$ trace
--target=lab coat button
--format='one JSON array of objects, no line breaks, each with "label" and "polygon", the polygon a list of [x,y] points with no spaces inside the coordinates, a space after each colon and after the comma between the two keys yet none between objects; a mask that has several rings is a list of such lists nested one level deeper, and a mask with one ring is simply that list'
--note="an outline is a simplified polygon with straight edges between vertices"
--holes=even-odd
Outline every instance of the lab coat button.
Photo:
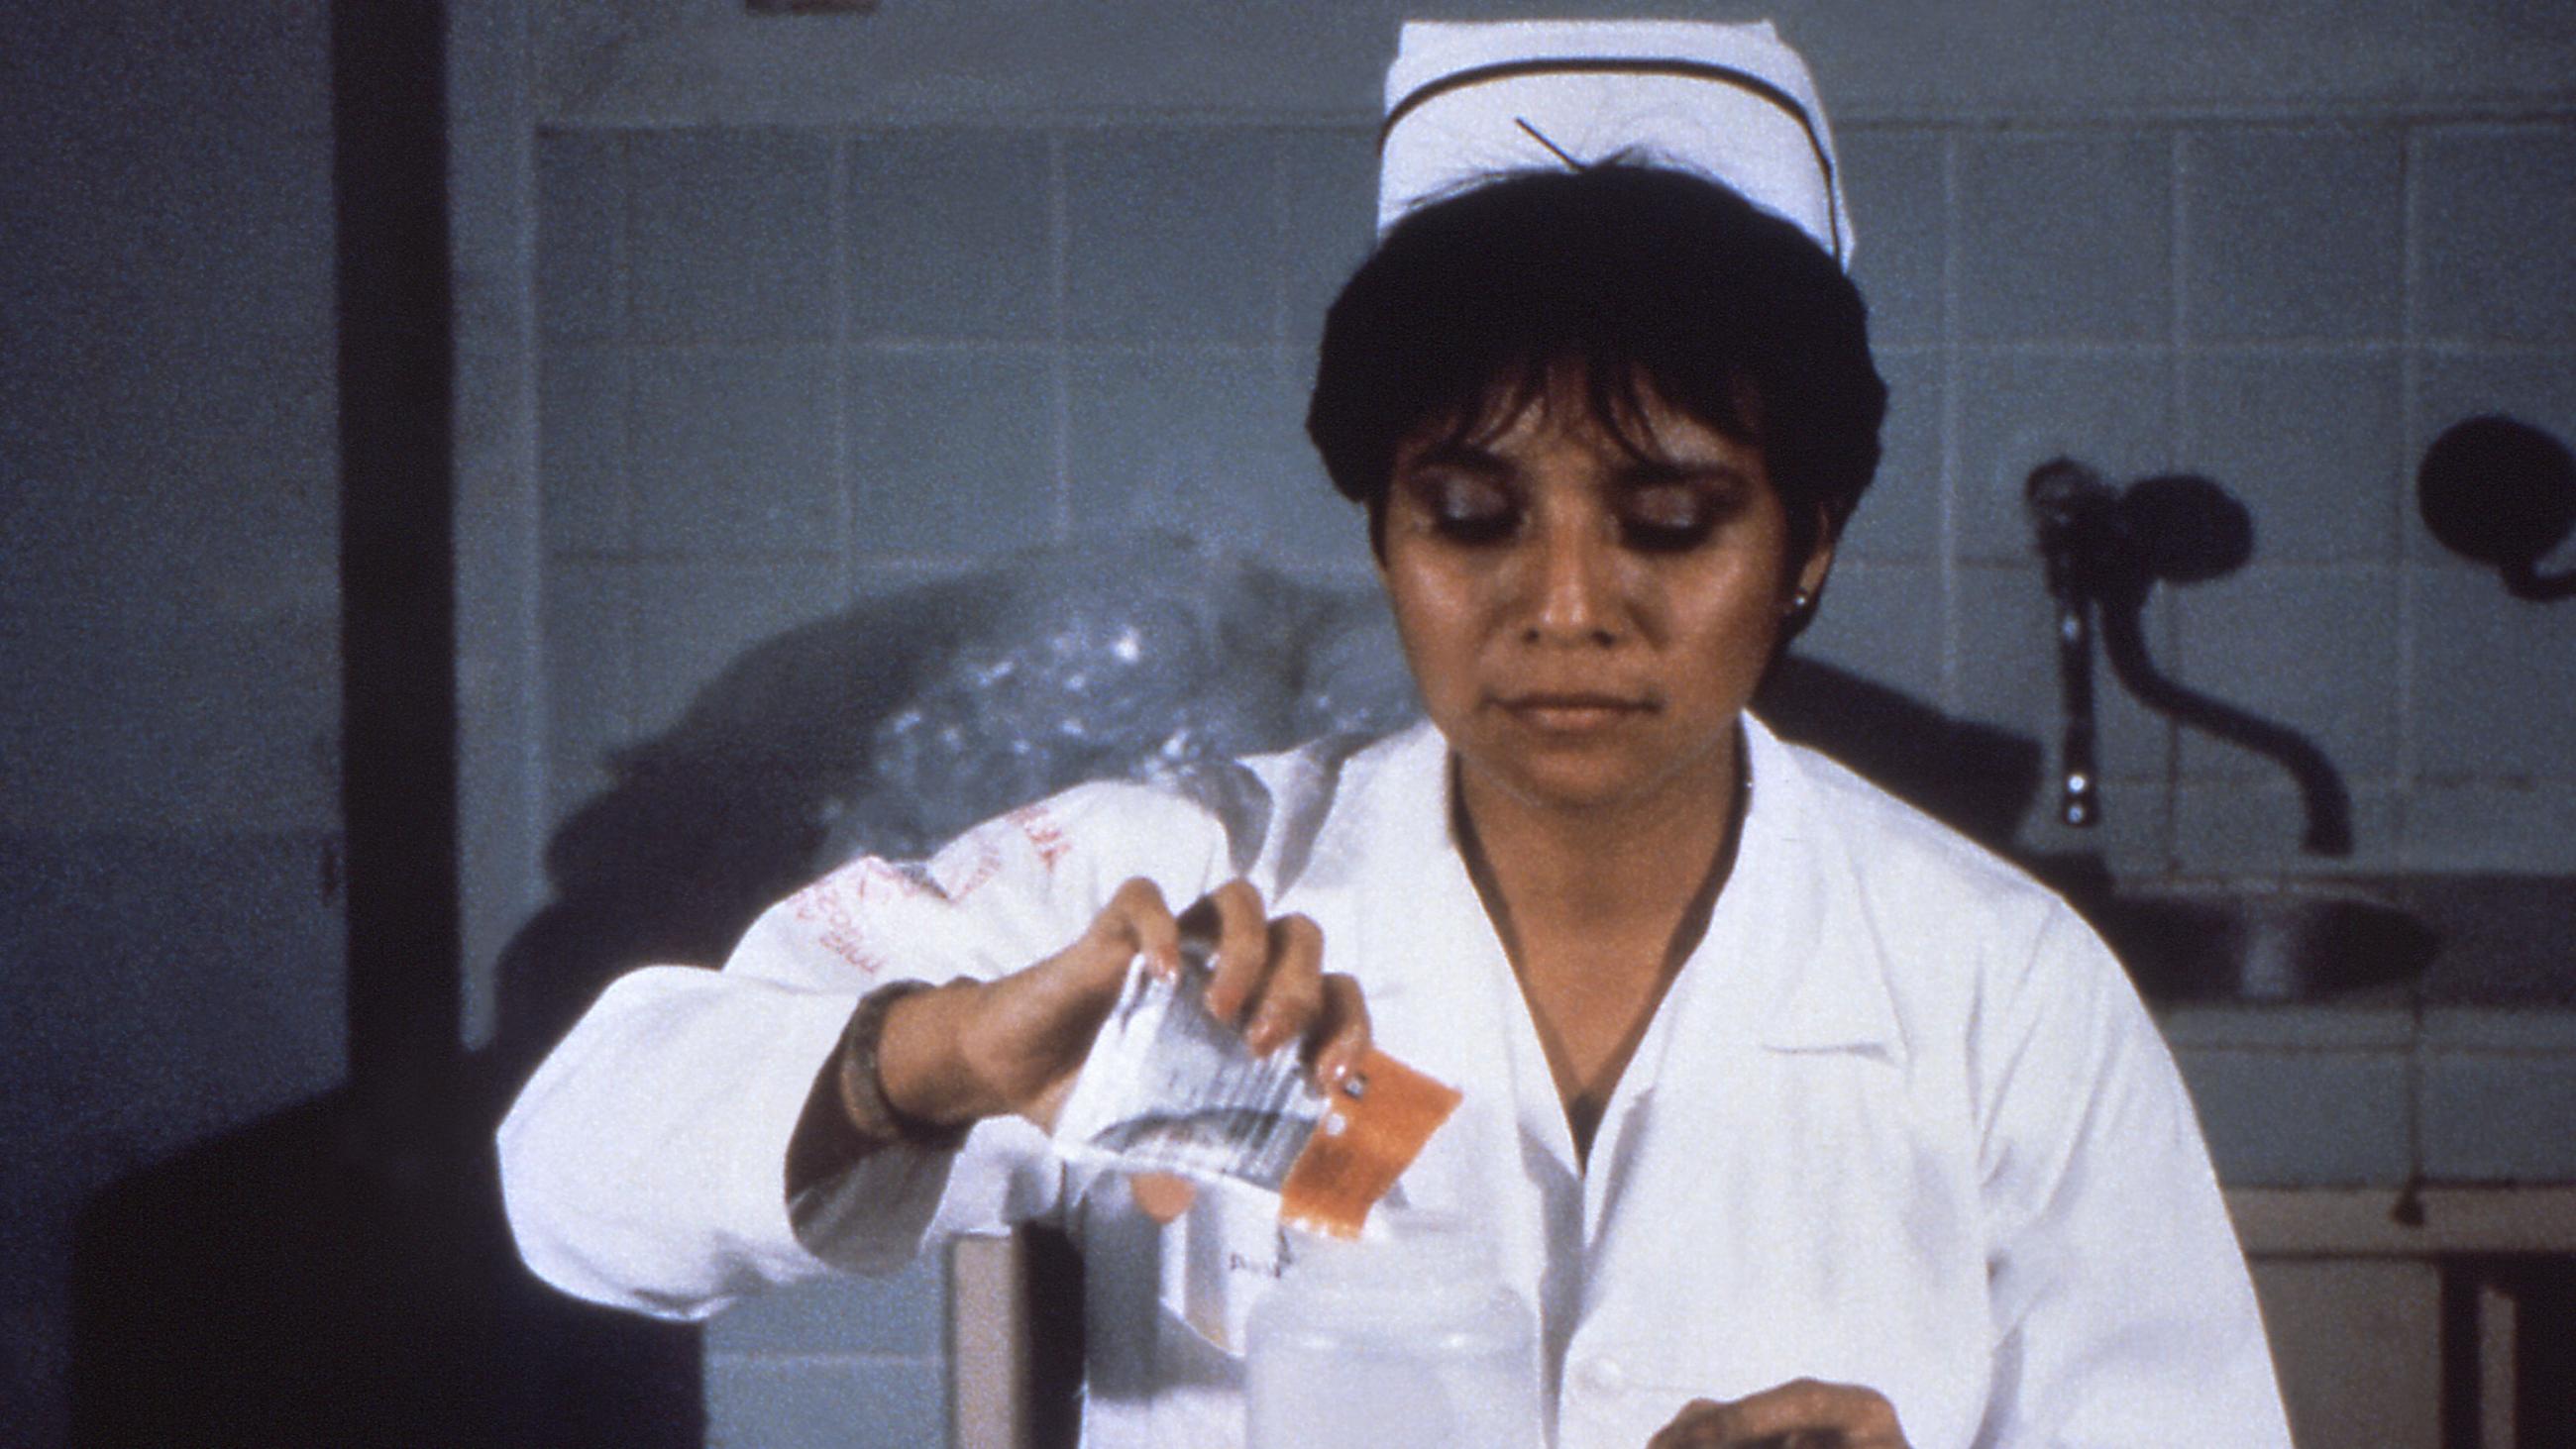
[{"label": "lab coat button", "polygon": [[1605,1356],[1588,1359],[1580,1368],[1579,1375],[1583,1386],[1592,1391],[1603,1393],[1616,1393],[1628,1387],[1628,1378],[1622,1366],[1614,1359]]}]

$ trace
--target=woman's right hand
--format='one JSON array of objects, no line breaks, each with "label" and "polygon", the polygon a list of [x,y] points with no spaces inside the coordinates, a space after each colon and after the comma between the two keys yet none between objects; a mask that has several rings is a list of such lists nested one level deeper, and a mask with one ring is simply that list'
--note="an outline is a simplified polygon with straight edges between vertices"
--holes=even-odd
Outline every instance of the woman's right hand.
[{"label": "woman's right hand", "polygon": [[1206,1003],[1219,1020],[1238,1026],[1256,1053],[1299,1043],[1319,1085],[1331,1087],[1353,1068],[1369,1045],[1367,1011],[1354,979],[1321,971],[1322,936],[1313,922],[1298,914],[1271,918],[1257,890],[1241,879],[1225,884],[1176,917],[1153,882],[1140,878],[1122,884],[1081,937],[1051,957],[997,981],[959,984],[906,997],[889,1012],[877,1054],[882,1090],[898,1112],[925,1123],[947,1124],[1012,1112],[1050,1130],[1099,1027],[1118,998],[1129,960],[1143,954],[1149,969],[1168,976],[1180,971],[1183,934],[1212,940],[1216,949]]},{"label": "woman's right hand", "polygon": [[1868,1387],[1800,1379],[1728,1403],[1702,1399],[1692,1401],[1648,1443],[1647,1449],[1907,1449],[1894,1406],[1882,1395]]}]

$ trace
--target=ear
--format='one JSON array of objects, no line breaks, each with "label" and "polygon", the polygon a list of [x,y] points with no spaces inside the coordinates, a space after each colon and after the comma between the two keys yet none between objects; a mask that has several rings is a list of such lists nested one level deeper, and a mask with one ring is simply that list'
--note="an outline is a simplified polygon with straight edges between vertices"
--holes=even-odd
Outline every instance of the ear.
[{"label": "ear", "polygon": [[1793,593],[1812,601],[1821,595],[1833,562],[1840,529],[1839,522],[1829,510],[1820,505],[1817,510],[1816,542],[1797,572]]}]

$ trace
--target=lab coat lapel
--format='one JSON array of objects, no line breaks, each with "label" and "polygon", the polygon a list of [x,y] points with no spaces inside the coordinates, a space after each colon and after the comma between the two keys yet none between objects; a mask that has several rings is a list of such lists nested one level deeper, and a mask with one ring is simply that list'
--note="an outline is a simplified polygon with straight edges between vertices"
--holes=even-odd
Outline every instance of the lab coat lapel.
[{"label": "lab coat lapel", "polygon": [[1689,1093],[1727,1091],[1723,1063],[1730,1047],[1793,1053],[1857,1051],[1896,1061],[1903,1045],[1874,930],[1866,916],[1848,852],[1828,818],[1814,808],[1812,789],[1793,754],[1749,715],[1744,727],[1754,783],[1733,870],[1712,911],[1709,927],[1671,987],[1616,1088],[1595,1143],[1584,1191],[1585,1241],[1596,1245],[1617,1208],[1659,1087]]},{"label": "lab coat lapel", "polygon": [[[1365,880],[1353,880],[1364,947],[1353,956],[1374,968],[1362,981],[1379,1038],[1391,1051],[1464,1088],[1508,1091],[1522,1132],[1573,1173],[1573,1149],[1563,1110],[1502,944],[1465,868],[1450,827],[1448,746],[1436,730],[1426,724],[1393,742],[1390,752],[1371,764],[1386,774],[1369,789],[1349,792],[1370,800],[1368,818],[1350,820],[1337,856],[1375,866]],[[1318,842],[1318,870],[1329,842]]]},{"label": "lab coat lapel", "polygon": [[1749,828],[1745,856],[1757,858],[1755,889],[1736,901],[1748,916],[1746,935],[1758,938],[1758,953],[1744,958],[1763,978],[1758,1034],[1763,1047],[1786,1052],[1865,1051],[1901,1063],[1905,1046],[1885,972],[1889,957],[1866,906],[1852,850],[1832,815],[1816,806],[1814,786],[1796,755],[1749,716],[1746,723],[1757,775],[1758,842]]}]

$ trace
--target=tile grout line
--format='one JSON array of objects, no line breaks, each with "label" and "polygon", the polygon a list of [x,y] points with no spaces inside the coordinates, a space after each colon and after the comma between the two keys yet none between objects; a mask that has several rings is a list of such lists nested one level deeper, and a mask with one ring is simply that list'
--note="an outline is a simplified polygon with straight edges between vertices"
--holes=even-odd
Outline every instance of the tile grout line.
[{"label": "tile grout line", "polygon": [[[2081,110],[1942,108],[1868,110],[1834,119],[1836,135],[1878,135],[1943,128],[2046,141],[2160,127],[2175,130],[2296,132],[2391,123],[2501,130],[2544,130],[2576,121],[2576,101],[2556,97],[2523,96],[2431,103],[2347,102],[2257,104],[2212,102],[2178,108],[2087,106]],[[1110,105],[957,109],[836,111],[833,116],[723,122],[699,118],[561,114],[538,120],[532,129],[550,135],[649,135],[718,125],[775,132],[807,131],[845,120],[856,125],[910,126],[943,125],[970,129],[1081,132],[1120,130],[1208,133],[1264,129],[1310,133],[1376,129],[1383,109],[1369,104],[1318,109],[1200,109]]]},{"label": "tile grout line", "polygon": [[[545,355],[539,280],[541,140],[534,127],[521,71],[510,144],[515,172],[511,199],[517,210],[511,230],[519,273],[513,288],[520,308],[513,339],[517,347],[515,393],[526,432],[519,455],[535,500],[531,569],[522,600],[529,632],[523,678],[530,713],[515,751],[527,765],[511,804],[530,840],[519,883],[523,901],[547,901],[550,887],[543,854],[552,825],[550,807],[556,770],[548,745],[556,703],[544,662],[547,643],[544,602],[549,571],[544,524],[545,508],[541,369]],[[494,960],[479,980],[487,1023],[482,1040],[468,1047],[485,1046],[499,1030],[498,963]],[[530,45],[526,15],[515,14],[509,43],[523,57]]]},{"label": "tile grout line", "polygon": [[[2192,436],[2193,412],[2190,386],[2192,372],[2186,350],[2188,331],[2188,180],[2191,158],[2188,133],[2177,127],[2168,137],[2167,335],[2168,399],[2171,412],[2166,431],[2165,467],[2182,471]],[[2182,869],[2182,732],[2178,723],[2169,718],[2162,721],[2165,752],[2165,781],[2158,824],[2160,850],[2167,873]],[[2182,611],[2171,589],[2164,593],[2163,644],[2177,671],[2190,667],[2183,648]]]},{"label": "tile grout line", "polygon": [[2397,535],[2395,542],[2395,628],[2396,774],[2401,784],[2395,799],[2398,865],[2411,867],[2422,857],[2416,831],[2414,791],[2420,786],[2420,726],[2417,718],[2416,667],[2420,651],[2417,573],[2409,561],[2405,528],[2406,462],[2417,450],[2422,423],[2421,294],[2419,275],[2422,260],[2421,131],[2405,126],[2399,152],[2400,245],[2400,376]]},{"label": "tile grout line", "polygon": [[1962,602],[1959,548],[1959,502],[1965,381],[1958,312],[1961,282],[1960,239],[1962,209],[1959,164],[1960,140],[1955,128],[1938,131],[1943,206],[1942,229],[1941,286],[1937,327],[1941,346],[1942,405],[1936,505],[1937,585],[1942,613],[1940,676],[1941,707],[1951,717],[1967,714],[1964,683]]},{"label": "tile grout line", "polygon": [[1270,258],[1270,314],[1267,341],[1269,383],[1284,397],[1295,394],[1298,368],[1290,342],[1292,320],[1289,314],[1291,230],[1295,217],[1290,195],[1289,143],[1285,132],[1269,132],[1269,204],[1273,247]]},{"label": "tile grout line", "polygon": [[853,278],[856,200],[852,193],[854,133],[846,129],[835,131],[828,170],[827,230],[829,234],[831,367],[831,465],[835,481],[837,557],[836,591],[844,606],[855,601],[858,584],[856,558],[860,551],[857,529],[857,468],[851,433],[851,395],[853,388]]},{"label": "tile grout line", "polygon": [[[2454,360],[2555,360],[2570,350],[2565,342],[2498,339],[2366,337],[2354,338],[2319,335],[2256,340],[2198,340],[2192,348],[2200,358],[2295,359],[2322,357],[2392,358],[2408,348]],[[1960,340],[1954,345],[1938,342],[1872,342],[1874,357],[1939,359],[1953,352],[1968,358],[2029,358],[2043,360],[2156,360],[2170,348],[2164,340],[2128,343],[2072,340],[1998,341]],[[560,335],[560,350],[573,353],[626,352],[649,355],[820,348],[830,340],[750,334],[624,340],[608,335]],[[1045,338],[851,334],[853,350],[898,354],[951,353],[1039,354],[1052,344]],[[1102,355],[1182,354],[1215,357],[1254,357],[1286,346],[1294,352],[1297,341],[1156,340],[1094,339],[1086,345]]]},{"label": "tile grout line", "polygon": [[[632,138],[620,133],[614,143],[614,168],[617,181],[617,215],[612,237],[613,318],[621,361],[618,418],[619,542],[629,554],[638,548],[640,507],[635,485],[634,412],[637,405],[632,319],[635,162]],[[615,717],[609,721],[612,738],[622,745],[635,739],[640,715],[638,651],[639,624],[631,575],[621,569],[615,582],[615,612],[619,637],[615,642]]]},{"label": "tile grout line", "polygon": [[1069,172],[1064,135],[1052,130],[1046,134],[1049,325],[1052,344],[1048,377],[1054,492],[1054,538],[1057,543],[1069,542],[1073,532],[1072,442],[1070,308]]},{"label": "tile grout line", "polygon": [[946,1356],[937,1347],[914,1351],[879,1349],[801,1348],[764,1346],[710,1347],[703,1351],[707,1363],[746,1368],[773,1367],[789,1368],[806,1366],[910,1369],[938,1367]]},{"label": "tile grout line", "polygon": [[1290,321],[1288,314],[1289,235],[1292,219],[1289,198],[1288,162],[1285,138],[1274,133],[1270,138],[1269,171],[1269,198],[1273,247],[1270,259],[1271,312],[1268,343],[1276,352],[1286,352]]}]

